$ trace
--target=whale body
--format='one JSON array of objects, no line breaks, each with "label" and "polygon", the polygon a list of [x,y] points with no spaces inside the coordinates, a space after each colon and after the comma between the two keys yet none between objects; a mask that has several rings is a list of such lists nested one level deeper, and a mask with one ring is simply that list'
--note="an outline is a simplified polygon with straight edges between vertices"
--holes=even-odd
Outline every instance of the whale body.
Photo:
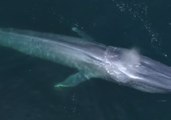
[{"label": "whale body", "polygon": [[70,76],[65,80],[55,85],[55,87],[73,87],[79,84],[84,81],[89,80],[92,78],[100,78],[123,85],[140,90],[144,92],[155,93],[166,93],[171,92],[171,69],[170,67],[159,62],[142,55],[133,49],[128,49],[109,46],[92,41],[85,40],[85,38],[81,38],[62,35],[48,33],[44,33],[26,30],[10,29],[0,29],[0,45],[6,47],[16,50],[25,54],[37,57],[51,61],[71,67],[76,68],[78,72]]}]

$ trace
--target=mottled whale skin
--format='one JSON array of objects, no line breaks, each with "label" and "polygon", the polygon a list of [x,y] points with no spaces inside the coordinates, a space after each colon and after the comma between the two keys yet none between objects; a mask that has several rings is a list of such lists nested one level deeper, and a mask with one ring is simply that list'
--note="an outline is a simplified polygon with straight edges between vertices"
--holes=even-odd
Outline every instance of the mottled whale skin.
[{"label": "mottled whale skin", "polygon": [[18,51],[29,55],[34,56],[51,61],[71,67],[76,68],[78,72],[70,76],[65,80],[55,85],[55,87],[73,87],[84,81],[88,80],[92,78],[100,78],[117,83],[140,90],[145,92],[154,93],[166,93],[171,92],[171,68],[168,66],[161,63],[139,54],[136,50],[132,49],[128,49],[109,46],[104,45],[93,41],[89,41],[84,38],[71,37],[63,35],[54,34],[37,32],[33,31],[12,29],[0,29],[0,45],[6,47],[11,48]]}]

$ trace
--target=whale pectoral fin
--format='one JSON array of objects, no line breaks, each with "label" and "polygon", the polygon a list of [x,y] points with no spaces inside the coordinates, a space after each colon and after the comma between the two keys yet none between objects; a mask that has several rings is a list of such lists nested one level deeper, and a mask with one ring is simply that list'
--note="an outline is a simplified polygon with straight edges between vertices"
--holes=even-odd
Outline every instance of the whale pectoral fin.
[{"label": "whale pectoral fin", "polygon": [[65,80],[55,85],[55,87],[59,88],[66,87],[72,87],[76,86],[82,82],[86,81],[86,80],[90,79],[91,76],[88,74],[86,74],[82,72],[79,72],[70,76]]},{"label": "whale pectoral fin", "polygon": [[72,27],[72,31],[76,33],[82,38],[85,40],[90,41],[94,41],[94,39],[86,33],[78,28],[76,27]]}]

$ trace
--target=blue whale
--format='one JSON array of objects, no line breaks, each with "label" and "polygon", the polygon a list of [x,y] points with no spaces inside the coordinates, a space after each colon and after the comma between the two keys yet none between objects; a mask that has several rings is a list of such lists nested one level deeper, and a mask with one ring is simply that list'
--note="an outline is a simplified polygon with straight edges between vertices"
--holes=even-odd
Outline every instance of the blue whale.
[{"label": "blue whale", "polygon": [[71,67],[76,68],[78,72],[70,76],[65,80],[55,85],[56,88],[63,87],[73,87],[83,82],[92,78],[100,78],[126,86],[140,90],[144,92],[155,93],[166,93],[171,92],[171,69],[170,67],[159,62],[142,55],[133,49],[128,49],[109,46],[102,44],[96,42],[92,40],[86,40],[86,38],[73,37],[62,35],[48,33],[44,33],[26,30],[10,29],[0,29],[0,45],[6,47],[11,48],[18,51],[28,55],[34,56],[61,64]]}]

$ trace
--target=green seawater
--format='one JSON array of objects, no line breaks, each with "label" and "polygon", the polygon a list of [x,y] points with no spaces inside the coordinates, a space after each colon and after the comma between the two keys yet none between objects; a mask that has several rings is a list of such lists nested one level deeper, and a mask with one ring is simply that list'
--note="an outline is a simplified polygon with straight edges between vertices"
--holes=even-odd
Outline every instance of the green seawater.
[{"label": "green seawater", "polygon": [[[58,83],[77,71],[73,69],[51,62],[34,57],[29,56],[4,47],[0,47],[0,120],[171,120],[171,94],[151,94],[142,92],[123,86],[100,79],[96,79],[85,82],[74,88],[58,89],[54,89],[54,84]],[[170,46],[171,32],[171,17],[170,13],[171,9],[171,2],[168,0],[160,0],[152,1],[144,0],[140,1],[128,0],[89,0],[83,1],[75,0],[58,0],[54,1],[46,0],[31,0],[27,1],[19,0],[9,0],[5,1],[0,1],[0,27],[8,27],[25,29],[29,29],[42,32],[48,32],[68,35],[77,36],[71,29],[73,27],[77,27],[91,36],[98,42],[108,45],[127,48],[137,48],[141,53],[146,55],[149,57],[171,66],[171,50]]]}]

